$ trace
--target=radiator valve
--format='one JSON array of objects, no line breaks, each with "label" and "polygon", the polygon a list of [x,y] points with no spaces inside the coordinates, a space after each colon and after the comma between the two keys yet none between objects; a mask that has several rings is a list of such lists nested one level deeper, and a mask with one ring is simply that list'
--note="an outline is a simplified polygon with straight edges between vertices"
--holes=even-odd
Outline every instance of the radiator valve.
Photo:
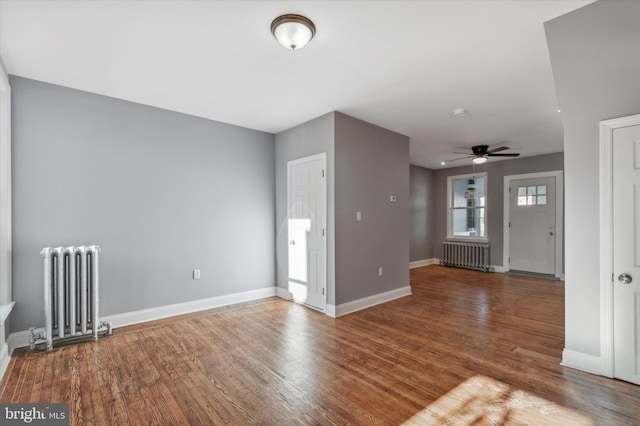
[{"label": "radiator valve", "polygon": [[29,344],[30,350],[35,350],[36,344],[39,340],[45,340],[45,336],[44,331],[41,331],[36,333],[35,328],[36,327],[30,327],[29,330],[30,333],[29,338]]}]

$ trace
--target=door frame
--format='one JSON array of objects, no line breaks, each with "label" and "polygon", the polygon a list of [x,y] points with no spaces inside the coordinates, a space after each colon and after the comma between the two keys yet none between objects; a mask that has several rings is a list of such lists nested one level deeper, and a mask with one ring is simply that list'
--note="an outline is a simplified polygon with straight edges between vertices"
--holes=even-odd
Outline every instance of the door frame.
[{"label": "door frame", "polygon": [[599,166],[600,174],[599,178],[600,222],[599,226],[600,250],[599,258],[600,270],[600,341],[601,374],[612,379],[614,375],[614,328],[613,317],[614,313],[613,298],[613,174],[613,144],[614,130],[621,128],[640,125],[640,114],[600,121],[599,156]]},{"label": "door frame", "polygon": [[[327,245],[328,235],[327,227],[328,219],[327,215],[328,210],[327,199],[328,199],[327,190],[327,153],[321,153],[293,160],[287,161],[287,197],[286,201],[287,217],[287,224],[291,217],[291,168],[296,165],[313,161],[322,160],[324,175],[324,196],[325,222],[323,225],[325,231],[322,250],[324,251],[324,266],[325,271],[324,298],[325,309],[321,310],[305,303],[303,305],[315,310],[326,313],[328,304],[327,302],[328,298],[328,243]],[[289,276],[289,271],[288,256],[289,244],[287,243],[287,283]],[[288,227],[287,225],[287,237],[286,241],[289,242]]]},{"label": "door frame", "polygon": [[503,266],[504,272],[509,272],[509,260],[510,252],[509,248],[510,230],[510,196],[509,189],[512,181],[516,180],[542,178],[555,177],[555,206],[556,210],[555,214],[556,220],[555,231],[557,236],[555,244],[555,261],[554,274],[557,279],[565,279],[562,272],[563,260],[564,223],[563,216],[564,209],[563,204],[564,197],[563,192],[564,187],[562,170],[556,170],[543,172],[504,176],[503,194]]}]

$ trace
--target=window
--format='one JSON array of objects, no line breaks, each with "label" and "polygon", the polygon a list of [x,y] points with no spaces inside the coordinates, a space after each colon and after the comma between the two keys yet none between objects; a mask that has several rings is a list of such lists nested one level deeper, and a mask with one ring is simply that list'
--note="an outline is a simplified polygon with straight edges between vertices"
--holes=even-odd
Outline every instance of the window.
[{"label": "window", "polygon": [[520,186],[517,188],[518,192],[518,196],[517,205],[520,206],[543,205],[547,204],[547,185],[541,185],[539,186]]},{"label": "window", "polygon": [[454,239],[470,239],[483,241],[487,241],[487,236],[486,191],[487,173],[475,174],[448,177],[448,231],[447,238]]}]

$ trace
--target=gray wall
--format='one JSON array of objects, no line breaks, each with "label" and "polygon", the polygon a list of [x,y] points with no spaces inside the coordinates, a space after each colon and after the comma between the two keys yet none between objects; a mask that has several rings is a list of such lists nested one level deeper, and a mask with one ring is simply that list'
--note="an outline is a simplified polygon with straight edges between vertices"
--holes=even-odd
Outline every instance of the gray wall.
[{"label": "gray wall", "polygon": [[[335,205],[336,303],[340,304],[409,285],[409,243],[410,239],[409,196],[409,138],[340,113],[335,113]],[[356,211],[362,211],[362,221],[356,221]],[[384,276],[378,277],[378,269],[381,265],[384,269]],[[392,194],[397,197],[397,203],[390,203],[389,198]]]},{"label": "gray wall", "polygon": [[599,121],[612,118],[640,113],[640,1],[599,1],[545,23],[545,27],[558,99],[564,123],[566,237],[565,332],[565,348],[591,355],[600,356],[599,216]]},{"label": "gray wall", "polygon": [[435,211],[442,206],[435,205],[434,200],[434,173],[432,170],[417,166],[411,164],[410,169],[410,261],[412,262],[434,258],[433,244],[434,224]]},{"label": "gray wall", "polygon": [[[519,158],[504,161],[490,162],[475,167],[475,172],[488,172],[487,193],[488,237],[490,245],[490,261],[493,266],[503,266],[503,228],[504,176],[559,170],[563,170],[563,153],[556,153],[547,155]],[[435,171],[434,219],[435,229],[432,240],[434,257],[441,257],[441,242],[446,238],[447,230],[447,177],[451,176],[469,174],[474,172],[474,167],[470,165],[461,167],[443,169]]]},{"label": "gray wall", "polygon": [[275,135],[275,164],[276,208],[277,274],[277,285],[284,289],[288,288],[288,275],[287,200],[287,162],[317,154],[326,153],[327,157],[327,300],[328,304],[335,304],[335,278],[334,199],[335,176],[334,157],[334,113],[330,113]]},{"label": "gray wall", "polygon": [[[12,76],[13,108],[13,296],[18,303],[12,316],[12,332],[43,325],[42,248],[48,246],[96,244],[102,246],[101,269],[101,315],[108,315],[274,286],[275,281],[274,200],[274,136],[264,133]],[[194,268],[202,270],[202,280],[191,280]]]}]

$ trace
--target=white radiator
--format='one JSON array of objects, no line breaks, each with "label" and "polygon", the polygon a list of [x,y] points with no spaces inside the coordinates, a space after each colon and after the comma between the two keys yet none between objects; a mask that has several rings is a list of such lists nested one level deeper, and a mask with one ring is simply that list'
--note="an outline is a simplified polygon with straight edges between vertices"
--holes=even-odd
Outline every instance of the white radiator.
[{"label": "white radiator", "polygon": [[440,263],[443,266],[451,266],[484,271],[486,272],[490,270],[489,255],[489,243],[477,243],[450,241],[444,241],[442,244],[442,253]]},{"label": "white radiator", "polygon": [[45,248],[40,252],[44,259],[44,295],[45,325],[44,336],[35,334],[33,330],[30,342],[33,349],[38,338],[46,340],[46,349],[50,350],[53,346],[54,340],[57,342],[75,339],[79,337],[91,337],[96,341],[101,328],[106,328],[106,333],[111,335],[111,327],[110,323],[99,323],[99,263],[100,247],[96,246]]}]

